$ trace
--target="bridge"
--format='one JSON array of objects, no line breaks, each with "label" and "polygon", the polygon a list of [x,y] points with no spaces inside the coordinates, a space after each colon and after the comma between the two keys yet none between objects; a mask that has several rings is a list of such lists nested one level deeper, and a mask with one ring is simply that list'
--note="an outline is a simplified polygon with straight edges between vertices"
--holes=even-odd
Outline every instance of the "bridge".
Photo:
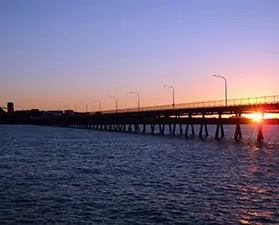
[{"label": "bridge", "polygon": [[[99,130],[120,132],[137,133],[145,133],[165,135],[165,134],[176,135],[182,135],[186,137],[197,134],[201,139],[209,135],[207,125],[216,125],[215,138],[219,139],[225,136],[224,125],[235,125],[234,139],[238,141],[242,138],[241,124],[250,124],[254,121],[250,119],[242,116],[246,114],[260,113],[262,119],[258,124],[258,131],[257,140],[260,141],[264,140],[263,129],[263,124],[279,124],[279,119],[264,119],[264,115],[268,113],[279,114],[279,96],[269,96],[226,100],[188,103],[184,104],[166,105],[146,107],[137,108],[119,109],[93,112],[86,114],[64,116],[56,122],[56,125],[74,128]],[[198,132],[195,131],[195,125],[199,126]],[[166,128],[168,126],[168,132]]]}]

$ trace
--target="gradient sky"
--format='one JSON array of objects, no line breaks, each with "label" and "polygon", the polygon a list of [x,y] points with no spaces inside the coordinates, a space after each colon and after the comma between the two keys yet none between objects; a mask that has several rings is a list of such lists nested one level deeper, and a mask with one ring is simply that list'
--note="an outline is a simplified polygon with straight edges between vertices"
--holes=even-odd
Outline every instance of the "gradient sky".
[{"label": "gradient sky", "polygon": [[266,95],[279,95],[279,0],[273,0],[114,0],[0,0],[0,105],[5,105],[7,101],[14,101],[17,109],[39,108],[44,109],[61,109],[78,107],[79,111],[84,111],[86,103],[92,111],[97,109],[98,103],[93,99],[101,99],[103,109],[114,109],[114,100],[108,95],[116,95],[119,100],[119,107],[134,107],[137,103],[136,96],[130,95],[129,90],[140,93],[142,106],[168,104],[172,101],[171,90],[163,87],[163,84],[173,85],[175,89],[177,103],[223,99],[223,81],[212,77],[213,73],[227,76],[229,98],[235,98]]}]

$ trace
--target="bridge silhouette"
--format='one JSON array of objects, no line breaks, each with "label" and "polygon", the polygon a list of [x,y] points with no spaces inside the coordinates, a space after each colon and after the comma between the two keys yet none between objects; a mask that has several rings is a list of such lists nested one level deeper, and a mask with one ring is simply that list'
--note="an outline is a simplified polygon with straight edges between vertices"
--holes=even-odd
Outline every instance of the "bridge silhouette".
[{"label": "bridge silhouette", "polygon": [[[265,113],[279,113],[279,95],[268,96],[225,100],[189,103],[181,104],[156,106],[136,108],[118,109],[112,110],[91,112],[90,114],[66,115],[56,121],[55,125],[83,129],[89,129],[109,131],[135,133],[146,133],[155,134],[158,129],[158,134],[165,135],[165,128],[168,127],[169,134],[174,136],[178,134],[187,137],[191,135],[196,135],[196,133],[194,125],[199,125],[199,130],[197,134],[201,138],[208,136],[208,129],[207,125],[216,125],[215,138],[219,139],[225,136],[224,125],[235,125],[234,139],[239,141],[242,137],[241,124],[251,124],[252,120],[241,115],[245,114],[260,113],[263,117]],[[279,124],[278,119],[263,119],[258,125],[258,131],[257,140],[261,142],[264,138],[263,133],[263,124]]]}]

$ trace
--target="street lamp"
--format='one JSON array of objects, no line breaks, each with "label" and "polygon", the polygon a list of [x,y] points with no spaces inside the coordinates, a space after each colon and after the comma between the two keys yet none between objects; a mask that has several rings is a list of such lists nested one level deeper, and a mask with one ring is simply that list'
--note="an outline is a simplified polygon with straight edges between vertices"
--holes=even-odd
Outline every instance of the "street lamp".
[{"label": "street lamp", "polygon": [[217,75],[213,75],[213,77],[220,78],[224,80],[225,84],[225,104],[227,107],[227,100],[228,102],[227,95],[227,81],[225,77],[223,76]]},{"label": "street lamp", "polygon": [[109,95],[111,96],[108,96],[115,99],[116,107],[116,112],[117,114],[118,106],[118,100],[116,96]]},{"label": "street lamp", "polygon": [[101,101],[97,99],[93,100],[96,101],[97,101],[99,105],[98,104],[99,111],[100,113],[101,109]]},{"label": "street lamp", "polygon": [[140,95],[138,93],[130,91],[130,95],[131,94],[137,95],[138,103],[138,111],[140,108]]},{"label": "street lamp", "polygon": [[174,91],[174,87],[173,87],[169,85],[162,85],[165,87],[172,89],[172,90],[173,104],[172,104],[174,108],[175,102],[175,96]]}]

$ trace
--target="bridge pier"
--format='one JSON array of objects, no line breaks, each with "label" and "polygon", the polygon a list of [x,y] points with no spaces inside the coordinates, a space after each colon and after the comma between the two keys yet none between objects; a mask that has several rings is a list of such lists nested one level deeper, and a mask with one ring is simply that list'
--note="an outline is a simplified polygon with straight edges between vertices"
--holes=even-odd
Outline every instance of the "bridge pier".
[{"label": "bridge pier", "polygon": [[172,132],[172,136],[175,136],[176,132],[176,123],[174,123],[173,126]]},{"label": "bridge pier", "polygon": [[161,136],[162,135],[164,135],[165,126],[164,122],[163,124],[159,124],[159,128]]},{"label": "bridge pier", "polygon": [[192,115],[190,113],[188,116],[188,121],[186,125],[185,133],[185,137],[188,138],[189,137],[188,134],[189,130],[189,126],[191,126],[192,136],[196,135],[195,134],[195,131],[192,119]]},{"label": "bridge pier", "polygon": [[189,137],[188,132],[189,134],[189,126],[191,126],[191,132],[193,137],[195,135],[195,131],[194,126],[192,123],[188,124],[190,123],[186,124],[185,135],[185,137]]},{"label": "bridge pier", "polygon": [[200,126],[199,137],[202,138],[203,136],[203,127],[205,130],[205,136],[207,137],[208,136],[208,132],[207,125],[205,119],[206,121],[205,116],[205,114],[203,114],[202,119],[203,117],[202,124]]},{"label": "bridge pier", "polygon": [[215,134],[215,139],[219,140],[219,133],[222,133],[220,134],[222,138],[225,136],[224,133],[224,128],[222,122],[222,116],[220,113],[219,116],[218,121]]},{"label": "bridge pier", "polygon": [[173,125],[170,123],[169,124],[169,134],[173,136],[175,136],[176,124],[175,122]]},{"label": "bridge pier", "polygon": [[134,124],[134,127],[135,133],[139,133],[140,131],[139,125],[138,124]]},{"label": "bridge pier", "polygon": [[[242,139],[242,134],[240,125],[240,121],[237,121],[235,132],[234,138],[237,142],[238,141],[241,139]],[[241,118],[239,117],[241,117],[241,113],[237,113],[236,116],[237,117]]]},{"label": "bridge pier", "polygon": [[130,123],[129,122],[128,129],[128,133],[131,133],[132,131],[132,127]]},{"label": "bridge pier", "polygon": [[235,134],[234,139],[237,141],[241,139],[242,139],[242,134],[240,125],[239,122],[236,126]]},{"label": "bridge pier", "polygon": [[145,134],[146,132],[146,124],[144,122],[143,127],[142,133]]},{"label": "bridge pier", "polygon": [[181,122],[179,125],[180,134],[182,137],[183,133],[183,128]]},{"label": "bridge pier", "polygon": [[263,125],[264,124],[260,123],[258,128],[258,132],[257,141],[259,142],[263,141],[264,138],[263,133]]},{"label": "bridge pier", "polygon": [[155,124],[151,124],[151,134],[154,134],[155,130]]},{"label": "bridge pier", "polygon": [[201,124],[200,127],[199,133],[199,137],[202,138],[203,136],[203,127],[205,131],[205,135],[207,138],[208,134],[208,131],[207,124]]},{"label": "bridge pier", "polygon": [[126,125],[125,122],[122,126],[122,132],[126,132]]}]

